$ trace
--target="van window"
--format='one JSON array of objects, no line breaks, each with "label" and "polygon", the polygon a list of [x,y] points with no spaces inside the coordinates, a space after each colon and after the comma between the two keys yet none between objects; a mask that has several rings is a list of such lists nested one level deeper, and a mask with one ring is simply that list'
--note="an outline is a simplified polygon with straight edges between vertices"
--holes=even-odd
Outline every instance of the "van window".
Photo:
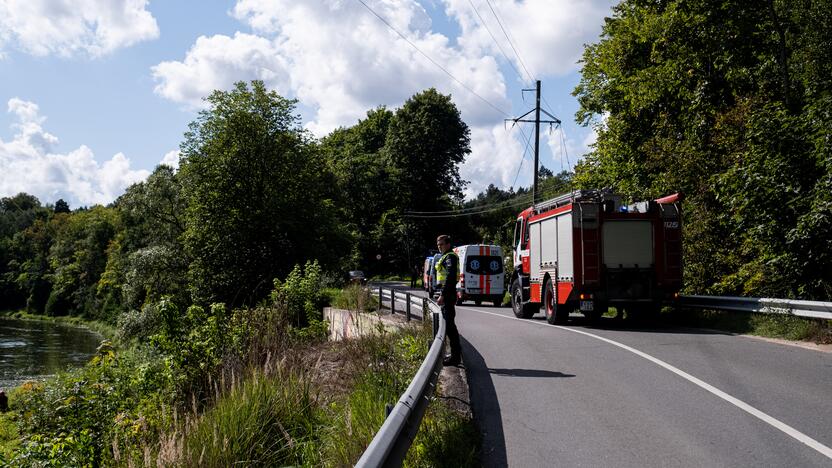
[{"label": "van window", "polygon": [[468,256],[466,259],[465,271],[470,274],[481,275],[494,275],[503,273],[503,265],[502,258],[498,256]]}]

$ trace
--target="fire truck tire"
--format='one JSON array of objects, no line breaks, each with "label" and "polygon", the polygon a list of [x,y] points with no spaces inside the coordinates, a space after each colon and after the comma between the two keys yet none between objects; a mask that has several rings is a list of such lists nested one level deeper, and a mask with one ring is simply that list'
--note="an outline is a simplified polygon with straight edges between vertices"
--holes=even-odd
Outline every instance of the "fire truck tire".
[{"label": "fire truck tire", "polygon": [[513,311],[516,317],[530,319],[537,311],[534,303],[523,304],[522,299],[522,288],[519,279],[515,279],[511,288],[511,303]]},{"label": "fire truck tire", "polygon": [[550,277],[545,284],[543,305],[545,309],[547,322],[551,324],[563,324],[567,322],[568,316],[568,310],[564,307],[558,307],[557,299],[553,282]]}]

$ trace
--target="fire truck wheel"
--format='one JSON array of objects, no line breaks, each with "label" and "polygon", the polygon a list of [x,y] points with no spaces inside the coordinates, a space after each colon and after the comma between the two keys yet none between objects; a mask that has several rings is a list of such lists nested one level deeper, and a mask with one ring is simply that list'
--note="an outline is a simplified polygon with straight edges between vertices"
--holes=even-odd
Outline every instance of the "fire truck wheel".
[{"label": "fire truck wheel", "polygon": [[519,279],[515,279],[511,288],[511,303],[513,311],[516,317],[530,319],[536,312],[535,308],[533,303],[523,304],[522,288]]},{"label": "fire truck wheel", "polygon": [[544,296],[544,304],[547,322],[551,324],[562,324],[567,322],[568,313],[564,307],[558,307],[554,286],[554,285],[550,277],[546,282]]}]

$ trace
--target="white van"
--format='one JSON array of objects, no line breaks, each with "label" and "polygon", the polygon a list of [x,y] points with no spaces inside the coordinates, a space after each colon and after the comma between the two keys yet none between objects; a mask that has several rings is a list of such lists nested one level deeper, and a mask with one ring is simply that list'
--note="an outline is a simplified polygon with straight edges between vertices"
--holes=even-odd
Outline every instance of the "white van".
[{"label": "white van", "polygon": [[505,273],[501,246],[477,244],[459,246],[454,249],[459,258],[460,266],[460,277],[457,287],[458,303],[465,301],[473,301],[477,306],[486,301],[491,302],[496,306],[501,306],[505,291]]},{"label": "white van", "polygon": [[429,297],[433,297],[438,291],[438,285],[439,287],[435,266],[437,261],[441,258],[441,254],[435,254],[435,255],[426,257],[424,265],[423,276],[423,288],[429,295]]}]

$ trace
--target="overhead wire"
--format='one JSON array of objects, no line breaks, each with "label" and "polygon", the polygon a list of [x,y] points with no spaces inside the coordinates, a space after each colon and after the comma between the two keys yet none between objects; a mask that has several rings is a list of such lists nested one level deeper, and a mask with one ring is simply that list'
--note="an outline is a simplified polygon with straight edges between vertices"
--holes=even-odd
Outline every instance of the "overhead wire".
[{"label": "overhead wire", "polygon": [[[529,204],[531,200],[524,198],[514,198],[508,203],[498,206],[487,205],[490,207],[476,211],[448,213],[414,214],[405,213],[403,216],[408,218],[425,219],[437,219],[463,217],[483,214]],[[558,190],[551,190],[542,194],[544,196],[550,196],[561,192]],[[523,197],[529,194],[524,194],[519,197]]]},{"label": "overhead wire", "polygon": [[531,136],[533,136],[533,133],[530,133],[526,140],[526,145],[517,171],[513,182],[511,187],[514,188],[516,184],[518,178],[521,171],[530,147]]},{"label": "overhead wire", "polygon": [[[435,66],[456,82],[466,90],[496,111],[504,116],[510,116],[510,114],[485,98],[471,88],[422,50],[406,36],[372,8],[363,0],[356,0],[366,9]],[[494,9],[489,0],[485,0],[496,19],[507,40],[517,56],[520,63],[528,76],[531,77],[529,72],[503,25],[497,13]],[[512,187],[513,188],[523,164],[525,156],[530,148],[530,142],[531,138],[527,136],[521,125],[519,129],[526,142],[523,157]],[[519,72],[510,61],[492,33],[487,27],[481,16],[472,3],[471,5],[496,44],[500,50],[518,74],[522,78]]]},{"label": "overhead wire", "polygon": [[498,14],[492,4],[490,0],[485,0],[496,20],[507,40],[512,49],[517,57],[520,64],[523,68],[532,83],[533,81],[532,75],[529,71],[521,57],[508,33],[501,20]]},{"label": "overhead wire", "polygon": [[473,0],[468,0],[471,7],[480,21],[484,28],[497,46],[498,49],[507,62],[515,72],[521,80],[521,81],[525,81],[525,78],[515,65],[513,61],[509,58],[502,47],[499,42],[491,31],[486,22],[482,17],[479,12],[476,6],[474,5]]},{"label": "overhead wire", "polygon": [[356,0],[361,4],[377,18],[404,40],[424,57],[469,92],[485,103],[490,107],[505,116],[509,115],[506,111],[502,109],[490,102],[452,74],[444,67],[423,51],[414,43],[390,23],[382,16],[374,10],[363,0]]},{"label": "overhead wire", "polygon": [[503,205],[509,205],[515,203],[517,199],[528,199],[529,202],[531,198],[531,193],[524,193],[522,194],[518,194],[513,198],[508,200],[504,200],[486,205],[472,206],[472,207],[448,210],[432,211],[408,211],[403,214],[410,215],[423,215],[446,214],[456,214],[474,211],[480,211],[487,207],[497,207]]}]

